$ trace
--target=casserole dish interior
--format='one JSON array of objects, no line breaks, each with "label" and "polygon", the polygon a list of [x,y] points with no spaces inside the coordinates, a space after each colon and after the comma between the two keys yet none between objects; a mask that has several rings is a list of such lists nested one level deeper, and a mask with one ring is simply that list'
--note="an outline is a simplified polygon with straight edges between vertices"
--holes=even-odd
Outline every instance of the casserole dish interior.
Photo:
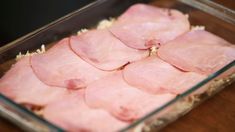
[{"label": "casserole dish interior", "polygon": [[[235,30],[235,13],[231,10],[210,1],[178,0],[179,1],[165,0],[127,0],[123,1],[115,0],[98,0],[53,22],[10,43],[5,46],[0,48],[0,76],[3,76],[6,71],[10,69],[11,65],[15,63],[15,57],[20,52],[25,54],[28,50],[31,52],[38,48],[43,44],[48,45],[72,34],[76,34],[81,28],[93,28],[100,20],[112,17],[116,17],[126,10],[130,6],[136,3],[141,2],[150,4],[156,6],[176,9],[181,11],[186,14],[188,14],[191,25],[201,25],[205,26],[206,30],[215,34],[234,44],[235,40],[234,36]],[[205,79],[174,99],[140,119],[120,131],[128,131],[139,130],[143,131],[158,130],[165,126],[169,123],[184,115],[196,106],[222,89],[226,86],[232,83],[235,79],[234,74],[224,77],[223,76],[224,73],[230,73],[235,67],[235,60],[218,71],[212,74]],[[20,105],[15,103],[3,95],[0,94],[0,115],[3,117],[8,119],[25,130],[32,131],[63,131],[61,128],[47,121]]]}]

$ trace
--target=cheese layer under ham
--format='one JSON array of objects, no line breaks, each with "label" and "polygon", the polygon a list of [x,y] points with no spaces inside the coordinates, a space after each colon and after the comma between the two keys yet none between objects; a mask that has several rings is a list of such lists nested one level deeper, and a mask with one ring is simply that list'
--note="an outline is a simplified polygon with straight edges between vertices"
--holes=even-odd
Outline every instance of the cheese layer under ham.
[{"label": "cheese layer under ham", "polygon": [[68,88],[73,89],[82,88],[86,87],[89,83],[93,81],[103,77],[110,73],[111,72],[106,72],[98,69],[96,68],[84,61],[71,50],[69,46],[69,40],[70,39],[66,38],[59,42],[45,53],[43,54],[39,54],[32,56],[31,61],[31,63],[32,67],[38,78],[48,85],[53,86],[65,87]]},{"label": "cheese layer under ham", "polygon": [[169,41],[174,39],[178,36],[188,31],[189,31],[190,25],[187,16],[176,10],[172,9],[160,8],[148,5],[142,4],[136,4],[132,6],[125,12],[120,16],[110,29],[111,32],[124,43],[128,46],[133,48],[140,49],[147,49],[153,46],[158,46],[164,44]]},{"label": "cheese layer under ham", "polygon": [[123,72],[124,79],[127,83],[144,91],[155,94],[162,93],[166,93],[164,92],[178,94],[182,93],[190,88],[199,82],[206,78],[206,77],[207,76],[192,72],[184,72],[167,63],[160,59],[156,56],[152,56],[147,58],[140,61],[135,62],[126,66]]},{"label": "cheese layer under ham", "polygon": [[86,132],[113,132],[123,128],[129,124],[124,122],[123,122],[117,119],[110,115],[107,111],[100,109],[92,109],[87,106],[84,101],[84,90],[82,89],[77,92],[75,92],[68,97],[66,98],[62,98],[55,103],[51,104],[50,104],[46,107],[45,108],[43,112],[43,116],[48,120],[63,128],[68,131],[79,132],[77,131]]},{"label": "cheese layer under ham", "polygon": [[217,71],[224,66],[230,62],[234,61],[235,59],[235,46],[224,40],[206,31],[202,30],[194,30],[196,31],[191,31],[183,35],[163,46],[158,50],[158,54],[160,58],[173,65],[185,71],[191,71],[208,75]]},{"label": "cheese layer under ham", "polygon": [[122,75],[122,71],[115,73],[112,75],[107,76],[104,78],[96,81],[88,86],[85,90],[86,91],[85,96],[85,100],[88,105],[92,108],[102,108],[107,110],[119,119],[127,121],[133,121],[142,117],[148,113],[161,106],[167,102],[175,97],[175,95],[171,94],[158,94],[160,95],[149,94],[129,85],[124,81]]},{"label": "cheese layer under ham", "polygon": [[98,68],[104,70],[114,70],[121,67],[129,62],[136,61],[148,56],[149,52],[145,50],[139,50],[133,49],[128,47],[119,40],[112,35],[107,29],[102,29],[104,30],[93,30],[80,34],[82,35],[76,36],[72,36],[70,39],[71,49],[83,59],[92,65],[93,65]]},{"label": "cheese layer under ham", "polygon": [[18,103],[25,104],[29,104],[38,106],[42,106],[46,105],[51,102],[58,100],[58,97],[63,97],[67,96],[70,92],[66,89],[57,87],[54,87],[46,85],[37,78],[34,73],[30,66],[29,61],[29,57],[25,57],[21,59],[15,64],[12,67],[0,80],[0,93],[8,97]]}]

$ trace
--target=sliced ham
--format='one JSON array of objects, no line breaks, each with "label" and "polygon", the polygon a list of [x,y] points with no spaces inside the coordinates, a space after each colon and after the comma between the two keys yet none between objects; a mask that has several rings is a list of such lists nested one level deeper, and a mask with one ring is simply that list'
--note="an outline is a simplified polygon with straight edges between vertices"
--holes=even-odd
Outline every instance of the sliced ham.
[{"label": "sliced ham", "polygon": [[79,132],[77,131],[88,132],[86,131],[93,132],[111,132],[116,131],[123,128],[129,124],[116,119],[107,112],[105,110],[99,109],[92,109],[87,106],[84,101],[84,93],[83,89],[82,89],[65,99],[61,99],[61,100],[55,103],[49,105],[44,109],[43,114],[44,117],[51,122],[63,128],[68,131]]},{"label": "sliced ham", "polygon": [[161,93],[165,93],[165,92],[169,93],[179,94],[185,91],[204,79],[206,76],[192,72],[184,72],[167,63],[160,59],[156,56],[152,56],[150,57],[145,59],[137,62],[135,62],[126,66],[123,72],[123,75],[126,82],[132,86],[136,87],[144,91],[155,94]]},{"label": "sliced ham", "polygon": [[106,72],[98,69],[92,66],[84,61],[71,50],[69,46],[69,40],[70,39],[66,38],[59,42],[53,47],[45,53],[32,56],[31,61],[31,63],[32,67],[38,78],[48,85],[52,86],[56,86],[69,88],[72,89],[83,88],[85,87],[91,82],[105,76],[111,72]]},{"label": "sliced ham", "polygon": [[58,100],[58,97],[66,97],[69,93],[69,91],[65,89],[57,87],[53,87],[46,85],[37,78],[34,73],[30,66],[29,61],[29,57],[25,57],[21,59],[15,64],[12,67],[0,80],[0,93],[8,97],[18,103],[24,104],[28,104],[40,106],[43,106],[55,101]]},{"label": "sliced ham", "polygon": [[107,76],[104,78],[96,81],[88,86],[85,91],[86,91],[85,96],[85,100],[88,105],[89,106],[93,108],[102,108],[108,110],[113,115],[119,119],[127,121],[133,121],[142,117],[148,113],[161,106],[167,102],[175,97],[175,95],[171,94],[158,94],[160,95],[149,94],[129,85],[123,80],[122,73],[120,70],[119,72],[112,74],[114,75]]},{"label": "sliced ham", "polygon": [[158,54],[162,59],[175,66],[185,71],[191,71],[203,74],[208,75],[215,72],[227,64],[235,60],[235,46],[224,40],[206,31],[202,30],[194,30],[196,31],[191,31],[174,40],[163,46],[158,50]]},{"label": "sliced ham", "polygon": [[184,33],[189,30],[190,26],[187,16],[176,10],[172,9],[160,8],[148,5],[142,4],[136,4],[132,6],[125,12],[120,16],[110,29],[111,32],[124,43],[128,46],[133,48],[140,49],[147,49],[153,46],[158,46],[164,44],[169,41],[174,39],[178,36]]},{"label": "sliced ham", "polygon": [[139,60],[149,55],[148,51],[144,50],[139,50],[133,49],[128,47],[119,40],[112,35],[107,29],[102,29],[104,30],[92,30],[82,34],[78,36],[72,36],[70,39],[71,49],[83,59],[92,65],[93,65],[98,68],[104,70],[114,70],[121,67],[129,62],[136,61],[134,60]]}]

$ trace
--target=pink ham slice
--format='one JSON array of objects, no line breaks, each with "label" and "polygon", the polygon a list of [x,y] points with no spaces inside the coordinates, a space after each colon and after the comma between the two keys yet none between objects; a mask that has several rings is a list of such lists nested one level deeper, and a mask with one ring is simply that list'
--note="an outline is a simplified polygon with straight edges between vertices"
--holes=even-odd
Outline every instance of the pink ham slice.
[{"label": "pink ham slice", "polygon": [[140,49],[147,49],[153,46],[158,46],[176,38],[178,36],[184,33],[189,30],[190,26],[187,16],[176,10],[172,9],[170,9],[160,8],[148,5],[141,4],[137,4],[132,6],[123,14],[122,14],[110,29],[111,32],[124,43],[128,46],[133,48]]},{"label": "pink ham slice", "polygon": [[187,33],[176,39],[163,46],[158,50],[158,54],[162,59],[175,66],[185,71],[191,71],[199,73],[208,75],[218,70],[230,62],[232,62],[235,58],[235,46],[224,40],[206,31],[202,30],[196,30]]},{"label": "pink ham slice", "polygon": [[148,51],[145,51],[133,49],[128,47],[119,40],[114,37],[107,29],[102,29],[104,30],[92,30],[82,34],[78,36],[73,36],[70,38],[70,42],[72,50],[82,58],[89,63],[100,69],[105,70],[114,70],[126,64],[126,63],[141,59],[148,56]]},{"label": "pink ham slice", "polygon": [[167,102],[175,97],[175,95],[171,94],[158,94],[160,95],[149,94],[129,85],[123,80],[122,73],[121,71],[118,72],[113,74],[102,79],[98,80],[91,84],[86,88],[85,99],[85,100],[88,105],[89,106],[93,108],[102,108],[108,110],[113,115],[119,119],[127,121],[133,121],[142,117],[148,113],[161,106]]},{"label": "pink ham slice", "polygon": [[90,65],[84,61],[71,50],[69,46],[69,39],[65,38],[58,43],[44,54],[39,54],[31,57],[31,63],[32,67],[38,78],[48,85],[53,86],[65,87],[68,88],[73,89],[82,88],[86,87],[89,83],[95,80],[105,76],[110,73],[98,69]]},{"label": "pink ham slice", "polygon": [[184,72],[163,61],[156,56],[152,56],[150,57],[145,59],[128,65],[124,68],[123,74],[125,81],[132,86],[136,87],[144,91],[155,94],[161,93],[165,93],[165,92],[169,93],[179,94],[185,91],[204,79],[206,76],[192,72]]},{"label": "pink ham slice", "polygon": [[16,102],[18,103],[35,105],[39,106],[43,106],[51,102],[58,100],[58,97],[66,97],[69,93],[70,92],[65,89],[57,87],[51,87],[46,85],[37,78],[31,68],[29,62],[29,57],[25,57],[21,59],[14,65],[12,67],[0,80],[0,93],[10,98]]},{"label": "pink ham slice", "polygon": [[82,90],[77,90],[79,91],[75,93],[69,97],[65,99],[61,99],[61,100],[51,104],[44,108],[43,115],[47,120],[63,128],[68,131],[73,131],[73,132],[77,131],[88,132],[86,131],[97,132],[111,132],[116,131],[123,128],[129,124],[116,119],[107,112],[105,110],[99,109],[92,109],[90,108],[85,104],[83,96],[84,96],[84,91]]}]

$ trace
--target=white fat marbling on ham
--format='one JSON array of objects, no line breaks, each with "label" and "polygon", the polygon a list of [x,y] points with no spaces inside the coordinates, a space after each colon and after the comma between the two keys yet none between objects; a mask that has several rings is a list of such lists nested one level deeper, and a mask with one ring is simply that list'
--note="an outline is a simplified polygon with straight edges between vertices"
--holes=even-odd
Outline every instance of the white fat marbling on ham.
[{"label": "white fat marbling on ham", "polygon": [[235,46],[224,40],[206,31],[202,30],[194,30],[183,35],[163,46],[158,50],[158,54],[160,58],[173,65],[185,71],[191,71],[203,74],[208,75],[215,72],[230,62],[232,62],[235,58]]},{"label": "white fat marbling on ham", "polygon": [[119,40],[112,35],[107,29],[104,29],[100,30],[92,30],[85,33],[81,34],[78,36],[72,36],[70,39],[70,43],[72,50],[76,53],[82,58],[89,63],[100,69],[105,70],[114,70],[121,67],[129,62],[136,61],[148,56],[149,55],[148,51],[144,50],[139,50],[133,49],[128,47]]},{"label": "white fat marbling on ham", "polygon": [[86,91],[85,96],[85,100],[88,105],[89,106],[93,108],[102,108],[108,110],[113,115],[118,118],[122,120],[129,121],[133,121],[142,117],[148,113],[161,106],[167,102],[175,97],[175,95],[171,94],[158,94],[160,95],[149,94],[129,85],[123,80],[122,73],[121,71],[118,72],[113,74],[102,79],[98,80],[91,84],[85,89]]},{"label": "white fat marbling on ham", "polygon": [[12,67],[0,80],[0,93],[8,97],[18,103],[26,104],[30,104],[39,106],[43,106],[46,105],[51,102],[58,100],[58,97],[63,97],[68,95],[69,91],[66,89],[61,88],[57,87],[53,87],[46,85],[37,78],[34,73],[30,66],[29,61],[29,57],[23,57],[15,64]]},{"label": "white fat marbling on ham", "polygon": [[123,72],[123,75],[126,82],[132,86],[136,87],[144,91],[155,94],[164,93],[170,93],[179,94],[189,89],[196,84],[206,78],[206,76],[192,72],[184,72],[167,63],[160,59],[156,56],[152,56],[150,57],[133,63],[126,66]]},{"label": "white fat marbling on ham", "polygon": [[50,104],[44,109],[43,114],[44,117],[51,122],[63,128],[68,131],[73,131],[73,132],[77,131],[96,132],[111,132],[116,131],[123,128],[128,125],[128,123],[120,121],[111,115],[106,111],[101,109],[94,109],[90,108],[85,104],[84,99],[84,91],[82,90],[78,90],[78,92],[74,92],[73,95],[56,102],[57,103]]},{"label": "white fat marbling on ham", "polygon": [[120,16],[110,29],[111,32],[124,43],[128,46],[133,48],[140,49],[147,49],[153,46],[158,46],[164,44],[169,41],[174,39],[178,36],[184,33],[190,29],[190,25],[187,16],[176,10],[172,9],[160,8],[148,5],[142,4],[138,4],[131,6],[125,13]]},{"label": "white fat marbling on ham", "polygon": [[72,89],[83,88],[85,87],[91,82],[105,76],[111,72],[106,72],[98,69],[92,66],[84,61],[71,50],[69,46],[69,40],[70,39],[66,38],[59,42],[45,53],[32,56],[31,61],[32,68],[39,79],[48,85],[52,86],[56,86],[69,88]]}]

